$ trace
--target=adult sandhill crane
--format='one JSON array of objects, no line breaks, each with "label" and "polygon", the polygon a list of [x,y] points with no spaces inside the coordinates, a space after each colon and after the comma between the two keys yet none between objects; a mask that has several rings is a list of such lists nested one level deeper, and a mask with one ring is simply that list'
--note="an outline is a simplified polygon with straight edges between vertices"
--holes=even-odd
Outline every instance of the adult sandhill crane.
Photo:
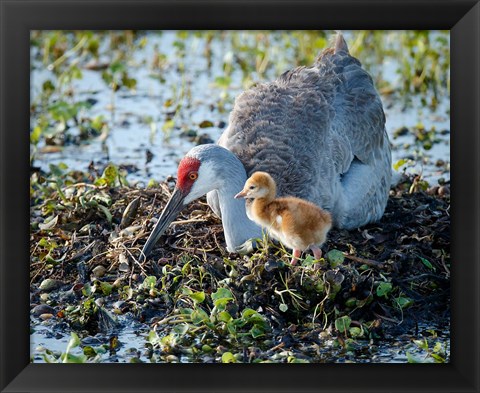
[{"label": "adult sandhill crane", "polygon": [[244,199],[234,199],[235,194],[241,191],[246,180],[254,171],[268,172],[276,182],[278,196],[293,196],[307,200],[330,212],[335,227],[353,229],[381,218],[387,202],[392,173],[390,144],[385,128],[385,118],[381,101],[370,76],[357,59],[351,56],[342,34],[338,33],[333,47],[325,49],[311,67],[299,67],[286,72],[273,82],[258,85],[244,92],[236,99],[227,127],[216,144],[201,145],[191,149],[179,164],[175,189],[142,250],[144,256],[148,255],[161,235],[186,204],[206,194],[208,203],[215,213],[221,217],[228,252],[251,251],[251,240],[261,236],[261,228],[247,217]]}]

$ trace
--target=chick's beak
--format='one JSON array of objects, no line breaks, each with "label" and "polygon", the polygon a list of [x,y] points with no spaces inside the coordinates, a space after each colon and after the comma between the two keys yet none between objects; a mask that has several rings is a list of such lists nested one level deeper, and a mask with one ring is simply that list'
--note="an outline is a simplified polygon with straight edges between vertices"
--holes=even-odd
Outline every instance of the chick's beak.
[{"label": "chick's beak", "polygon": [[186,196],[179,188],[175,188],[175,189],[160,216],[155,226],[147,240],[142,250],[140,259],[142,260],[148,256],[157,242],[158,240],[165,231],[171,222],[175,219],[179,212],[183,209],[184,205],[184,200]]},{"label": "chick's beak", "polygon": [[244,198],[247,196],[247,192],[244,190],[242,190],[242,191],[235,195],[234,197],[235,199]]}]

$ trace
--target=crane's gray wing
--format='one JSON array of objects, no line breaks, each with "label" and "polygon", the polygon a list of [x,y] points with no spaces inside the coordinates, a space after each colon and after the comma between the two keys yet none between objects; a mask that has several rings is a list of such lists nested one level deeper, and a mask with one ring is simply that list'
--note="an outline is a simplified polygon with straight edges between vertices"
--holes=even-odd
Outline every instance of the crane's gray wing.
[{"label": "crane's gray wing", "polygon": [[332,132],[338,135],[343,135],[347,137],[350,143],[353,155],[366,164],[370,164],[374,156],[379,154],[383,149],[384,140],[388,138],[385,129],[385,117],[382,104],[371,77],[362,67],[360,62],[349,54],[348,47],[340,33],[334,48],[328,48],[321,53],[315,64],[324,79],[330,80],[335,86],[335,95],[332,104],[336,116],[332,122]]},{"label": "crane's gray wing", "polygon": [[[332,187],[330,183],[339,172],[332,156],[336,155],[344,167],[352,160],[350,150],[339,145],[332,145],[330,131],[334,113],[331,103],[334,96],[334,85],[324,80],[316,67],[299,67],[284,74],[272,83],[261,84],[243,93],[237,98],[229,120],[229,124],[218,143],[233,152],[243,162],[248,176],[255,171],[265,171],[271,174],[277,183],[278,195],[292,195],[316,202],[324,201],[323,207],[329,208],[332,200]],[[348,140],[344,139],[343,145],[348,144]],[[332,154],[332,149],[336,149],[336,153]]]}]

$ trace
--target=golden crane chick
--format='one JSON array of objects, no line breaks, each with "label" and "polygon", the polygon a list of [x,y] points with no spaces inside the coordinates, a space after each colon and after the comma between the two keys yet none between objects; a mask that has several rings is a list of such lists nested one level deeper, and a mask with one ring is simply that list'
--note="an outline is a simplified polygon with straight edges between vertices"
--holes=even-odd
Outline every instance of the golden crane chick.
[{"label": "golden crane chick", "polygon": [[316,259],[321,258],[322,254],[320,247],[325,241],[328,232],[332,225],[332,219],[330,213],[308,201],[294,197],[286,197],[276,198],[276,184],[274,180],[267,172],[254,172],[247,180],[242,191],[237,194],[235,198],[247,198],[253,201],[247,204],[247,214],[250,219],[267,230],[271,236],[293,250],[292,265],[295,265],[302,252],[308,249],[312,250]]}]

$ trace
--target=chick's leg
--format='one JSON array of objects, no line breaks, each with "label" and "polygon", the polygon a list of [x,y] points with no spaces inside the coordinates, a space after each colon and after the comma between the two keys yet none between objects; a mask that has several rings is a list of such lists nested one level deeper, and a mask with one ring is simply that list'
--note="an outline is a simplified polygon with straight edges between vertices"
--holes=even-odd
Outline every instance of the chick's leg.
[{"label": "chick's leg", "polygon": [[314,255],[315,259],[319,260],[322,256],[322,252],[321,249],[317,246],[315,245],[313,245],[310,247]]},{"label": "chick's leg", "polygon": [[298,258],[301,256],[301,250],[297,249],[294,249],[293,252],[293,256],[291,260],[291,265],[296,265],[297,263]]}]

